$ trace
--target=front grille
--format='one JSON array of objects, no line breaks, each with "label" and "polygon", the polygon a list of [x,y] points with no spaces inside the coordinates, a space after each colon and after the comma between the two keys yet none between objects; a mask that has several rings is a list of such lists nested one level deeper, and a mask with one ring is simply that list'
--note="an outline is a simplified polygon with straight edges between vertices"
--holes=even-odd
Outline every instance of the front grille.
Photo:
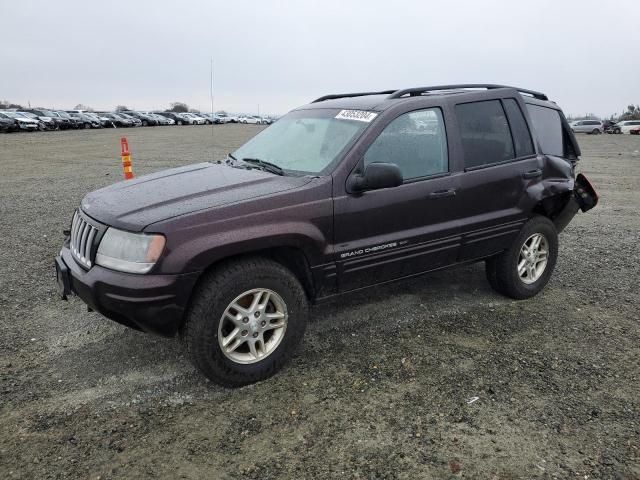
[{"label": "front grille", "polygon": [[70,242],[70,249],[75,259],[84,267],[89,268],[92,266],[92,252],[95,239],[99,229],[89,223],[76,211],[74,214],[71,227]]}]

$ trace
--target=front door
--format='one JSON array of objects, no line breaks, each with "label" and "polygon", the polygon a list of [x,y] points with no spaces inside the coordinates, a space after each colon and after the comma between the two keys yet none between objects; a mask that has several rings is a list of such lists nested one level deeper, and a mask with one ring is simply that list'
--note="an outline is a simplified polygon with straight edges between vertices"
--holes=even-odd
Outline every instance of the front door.
[{"label": "front door", "polygon": [[405,113],[392,120],[368,148],[361,161],[361,169],[374,162],[396,163],[404,176],[404,183],[397,187],[352,194],[342,192],[334,197],[334,228],[339,287],[342,292],[407,276],[455,263],[461,241],[459,220],[463,214],[457,197],[460,175],[450,175],[447,142],[442,113],[438,107]]}]

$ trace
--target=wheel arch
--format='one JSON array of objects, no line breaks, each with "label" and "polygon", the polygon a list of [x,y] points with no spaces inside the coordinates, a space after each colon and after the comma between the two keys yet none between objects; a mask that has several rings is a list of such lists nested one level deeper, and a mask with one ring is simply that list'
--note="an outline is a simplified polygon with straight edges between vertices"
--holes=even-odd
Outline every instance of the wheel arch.
[{"label": "wheel arch", "polygon": [[240,262],[254,258],[264,258],[272,260],[286,268],[299,280],[309,301],[315,299],[316,288],[307,255],[302,249],[296,246],[286,245],[281,245],[232,254],[212,261],[199,275],[189,295],[189,300],[183,316],[178,327],[178,332],[182,332],[186,319],[186,313],[190,308],[195,294],[212,272],[224,269],[226,266],[236,262]]}]

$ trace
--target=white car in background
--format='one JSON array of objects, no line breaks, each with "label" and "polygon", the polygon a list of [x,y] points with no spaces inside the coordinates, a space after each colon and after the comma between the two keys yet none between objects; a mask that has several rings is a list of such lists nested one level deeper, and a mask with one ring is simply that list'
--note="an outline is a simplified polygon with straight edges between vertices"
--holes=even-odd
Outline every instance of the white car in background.
[{"label": "white car in background", "polygon": [[238,120],[239,123],[250,124],[265,124],[268,122],[266,122],[261,118],[263,117],[255,116],[240,116]]},{"label": "white car in background", "polygon": [[199,116],[192,113],[182,113],[181,115],[186,118],[190,118],[192,121],[191,125],[192,124],[203,125],[206,123],[205,119]]},{"label": "white car in background", "polygon": [[609,129],[612,133],[616,133],[629,134],[631,130],[640,126],[640,120],[630,120],[618,122]]}]

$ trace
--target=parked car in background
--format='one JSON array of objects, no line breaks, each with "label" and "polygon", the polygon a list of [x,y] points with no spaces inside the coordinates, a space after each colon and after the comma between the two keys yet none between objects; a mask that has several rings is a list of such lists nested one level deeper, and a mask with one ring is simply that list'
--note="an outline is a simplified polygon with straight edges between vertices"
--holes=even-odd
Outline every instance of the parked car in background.
[{"label": "parked car in background", "polygon": [[640,125],[640,120],[629,120],[623,121],[618,122],[610,127],[610,133],[615,134],[630,134],[632,129]]},{"label": "parked car in background", "polygon": [[170,124],[168,118],[154,113],[146,112],[144,113],[157,121],[159,125],[166,126]]},{"label": "parked car in background", "polygon": [[0,132],[7,133],[18,131],[20,128],[16,119],[0,116]]},{"label": "parked car in background", "polygon": [[93,128],[102,128],[102,124],[99,119],[94,118],[90,116],[85,113],[81,113],[76,111],[70,111],[66,112],[73,118],[82,121],[82,127],[86,129]]},{"label": "parked car in background", "polygon": [[573,132],[578,133],[597,134],[604,133],[604,127],[602,122],[598,120],[581,120],[579,121],[575,121],[570,124],[571,128]]},{"label": "parked car in background", "polygon": [[210,125],[217,122],[212,116],[212,114],[202,113],[192,113],[192,115],[194,115],[198,117],[203,119],[205,122],[205,124],[209,124]]},{"label": "parked car in background", "polygon": [[83,123],[81,119],[72,117],[65,111],[57,110],[53,111],[51,112],[55,114],[57,114],[56,115],[69,120],[73,129],[78,129],[83,127]]},{"label": "parked car in background", "polygon": [[115,113],[104,112],[100,114],[106,118],[110,120],[114,127],[121,128],[126,127],[130,127],[134,126],[132,120],[126,118]]},{"label": "parked car in background", "polygon": [[85,115],[98,122],[103,128],[106,127],[112,127],[111,122],[105,117],[104,117],[97,113],[93,112],[85,112]]},{"label": "parked car in background", "polygon": [[611,120],[602,120],[604,131],[606,133],[610,133],[609,130],[614,124],[615,126],[615,122]]},{"label": "parked car in background", "polygon": [[217,113],[213,115],[217,121],[217,123],[223,124],[230,123],[234,123],[238,120],[233,118],[236,118],[224,113]]},{"label": "parked car in background", "polygon": [[129,122],[128,126],[133,127],[139,127],[143,125],[141,120],[140,119],[136,117],[123,112],[118,112],[114,114],[125,120]]},{"label": "parked car in background", "polygon": [[19,112],[24,114],[30,118],[33,118],[43,122],[47,130],[55,130],[59,129],[59,125],[53,117],[51,113],[48,115],[39,112],[35,112],[31,109],[26,109]]},{"label": "parked car in background", "polygon": [[192,125],[203,125],[206,123],[205,119],[193,113],[189,112],[190,113],[181,113],[180,115],[184,117],[184,118],[188,118],[192,119]]},{"label": "parked car in background", "polygon": [[38,108],[25,110],[40,117],[46,117],[50,118],[55,122],[57,129],[64,130],[68,129],[73,128],[74,124],[70,119],[61,117],[54,112],[46,109]]},{"label": "parked car in background", "polygon": [[182,117],[180,113],[174,112],[156,112],[157,114],[173,120],[174,121],[176,125],[181,125],[190,124],[194,123],[192,119],[187,120],[183,117]]},{"label": "parked car in background", "polygon": [[141,121],[142,126],[156,126],[159,124],[158,120],[149,115],[145,113],[134,111],[125,111],[120,113],[137,118]]},{"label": "parked car in background", "polygon": [[267,123],[261,118],[263,117],[248,115],[243,116],[239,117],[238,121],[239,123],[248,124],[263,124]]},{"label": "parked car in background", "polygon": [[16,121],[19,129],[25,131],[35,131],[41,129],[41,122],[38,121],[13,111],[5,111],[0,112],[0,117],[4,118],[8,118],[12,119]]},{"label": "parked car in background", "polygon": [[39,128],[41,131],[46,130],[56,130],[57,126],[56,122],[50,117],[44,116],[39,116],[34,114],[30,112],[22,111],[18,111],[17,113],[24,116],[38,121],[39,123]]},{"label": "parked car in background", "polygon": [[640,135],[640,124],[639,126],[635,126],[631,128],[630,127],[629,133],[632,135]]}]

